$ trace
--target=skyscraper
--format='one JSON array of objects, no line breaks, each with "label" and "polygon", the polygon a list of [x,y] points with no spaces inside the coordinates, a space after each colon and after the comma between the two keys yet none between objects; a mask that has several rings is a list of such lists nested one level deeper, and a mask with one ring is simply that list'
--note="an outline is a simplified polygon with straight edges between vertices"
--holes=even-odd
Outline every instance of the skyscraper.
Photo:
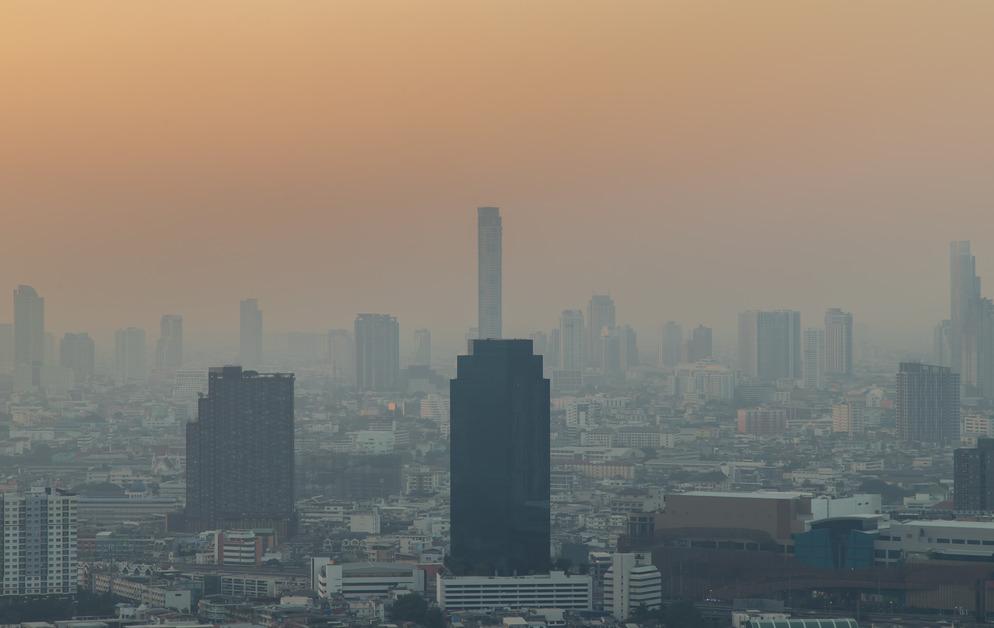
[{"label": "skyscraper", "polygon": [[81,382],[90,378],[93,374],[95,363],[95,346],[93,340],[86,332],[81,333],[66,333],[60,342],[60,365],[73,370],[76,382]]},{"label": "skyscraper", "polygon": [[3,525],[4,537],[0,550],[2,557],[0,564],[0,577],[2,596],[68,596],[76,594],[78,583],[78,546],[77,495],[52,488],[34,488],[26,493],[0,493],[0,521]]},{"label": "skyscraper", "polygon": [[800,313],[792,310],[778,310],[774,311],[749,311],[739,314],[739,368],[745,375],[769,382],[779,380],[800,379],[802,374],[801,349]]},{"label": "skyscraper", "polygon": [[476,340],[472,355],[458,356],[457,379],[451,380],[451,451],[450,464],[451,486],[451,566],[456,575],[522,575],[547,572],[550,562],[550,382],[543,378],[541,357],[534,355],[530,340]]},{"label": "skyscraper", "polygon": [[395,317],[385,314],[371,314],[366,313],[358,315],[355,321],[355,350],[357,387],[359,391],[396,391],[400,386],[399,349],[399,324]]},{"label": "skyscraper", "polygon": [[809,328],[804,331],[802,359],[803,363],[802,373],[803,377],[803,387],[810,390],[816,390],[822,388],[824,381],[825,341],[825,331],[815,328]]},{"label": "skyscraper", "polygon": [[954,453],[954,509],[958,512],[970,512],[974,513],[994,511],[994,438],[979,438],[975,448],[957,448]]},{"label": "skyscraper", "polygon": [[560,348],[559,352],[560,356],[559,369],[574,371],[581,371],[583,367],[584,323],[582,311],[575,310],[565,310],[561,313],[559,332]]},{"label": "skyscraper", "polygon": [[414,365],[431,366],[431,332],[427,329],[417,329],[414,333],[415,350],[414,361]]},{"label": "skyscraper", "polygon": [[703,325],[699,325],[692,330],[691,335],[687,342],[687,362],[693,363],[713,357],[712,329]]},{"label": "skyscraper", "polygon": [[117,382],[122,385],[144,382],[147,376],[146,351],[146,335],[143,329],[131,327],[115,331],[115,374]]},{"label": "skyscraper", "polygon": [[584,363],[589,366],[600,367],[603,361],[602,350],[603,346],[600,340],[605,329],[609,330],[615,327],[616,321],[616,313],[614,301],[608,294],[595,294],[590,299],[587,309],[587,328],[584,346],[586,353]]},{"label": "skyscraper", "polygon": [[629,324],[603,330],[600,340],[602,344],[601,354],[602,358],[601,372],[606,375],[623,377],[628,370],[639,365],[636,333]]},{"label": "skyscraper", "polygon": [[950,243],[950,317],[951,331],[950,340],[952,372],[959,373],[961,369],[963,339],[972,302],[980,298],[980,281],[976,274],[975,258],[971,253],[969,241],[955,241]]},{"label": "skyscraper", "polygon": [[191,531],[232,528],[272,527],[281,535],[292,531],[294,498],[294,374],[263,374],[244,370],[239,365],[210,368],[208,375],[208,393],[198,400],[198,419],[186,425],[187,478],[186,527]]},{"label": "skyscraper", "polygon": [[39,366],[44,363],[45,335],[44,326],[44,301],[31,286],[21,285],[14,291],[14,365]]},{"label": "skyscraper", "polygon": [[947,319],[940,322],[933,329],[933,360],[936,365],[949,367],[951,364],[951,321]]},{"label": "skyscraper", "polygon": [[183,320],[181,315],[167,314],[161,317],[160,324],[160,334],[156,348],[156,368],[161,370],[174,371],[182,366],[183,356]]},{"label": "skyscraper", "polygon": [[960,427],[960,392],[959,375],[944,367],[914,363],[901,363],[897,377],[897,391],[896,406],[898,428],[903,441],[937,444],[958,444]]},{"label": "skyscraper", "polygon": [[658,366],[662,367],[671,368],[675,367],[683,361],[683,354],[684,336],[682,327],[679,322],[671,321],[667,321],[661,328],[660,333]]},{"label": "skyscraper", "polygon": [[328,353],[330,368],[330,373],[332,381],[338,384],[350,386],[355,384],[355,349],[352,331],[345,329],[333,329],[328,331]]},{"label": "skyscraper", "polygon": [[255,369],[262,365],[263,354],[263,314],[255,298],[242,300],[240,304],[240,364],[247,369]]},{"label": "skyscraper", "polygon": [[848,377],[852,375],[853,351],[853,318],[851,313],[845,312],[838,308],[831,308],[825,312],[825,374]]},{"label": "skyscraper", "polygon": [[501,338],[502,334],[502,221],[498,207],[478,207],[478,332],[480,338]]}]

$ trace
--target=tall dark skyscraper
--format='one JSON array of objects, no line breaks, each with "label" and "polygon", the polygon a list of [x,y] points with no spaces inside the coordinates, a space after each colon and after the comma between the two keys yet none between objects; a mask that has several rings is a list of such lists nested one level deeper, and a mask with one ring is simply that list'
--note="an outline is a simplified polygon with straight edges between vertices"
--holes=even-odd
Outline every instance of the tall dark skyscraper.
[{"label": "tall dark skyscraper", "polygon": [[778,310],[774,311],[749,311],[741,313],[739,317],[739,368],[745,375],[769,382],[780,380],[801,379],[802,375],[800,313],[792,310]]},{"label": "tall dark skyscraper", "polygon": [[691,335],[687,342],[687,361],[693,363],[713,357],[713,350],[712,329],[703,325],[699,325],[691,331]]},{"label": "tall dark skyscraper", "polygon": [[451,543],[450,566],[455,573],[473,575],[519,575],[547,572],[550,561],[550,382],[543,377],[542,358],[533,354],[531,340],[476,340],[471,355],[459,356],[457,378],[451,381],[451,497]]},{"label": "tall dark skyscraper", "polygon": [[356,375],[356,383],[359,391],[396,391],[400,384],[399,349],[399,325],[397,319],[391,315],[366,313],[357,315],[354,326]]},{"label": "tall dark skyscraper", "polygon": [[897,377],[897,392],[896,405],[898,429],[903,440],[911,442],[942,444],[954,444],[959,442],[960,432],[960,390],[959,375],[952,372],[950,368],[916,363],[901,363]]},{"label": "tall dark skyscraper", "polygon": [[980,437],[975,448],[957,448],[954,453],[954,509],[959,512],[994,512],[994,439]]},{"label": "tall dark skyscraper", "polygon": [[498,207],[479,207],[478,212],[478,333],[480,338],[502,338],[502,221]]},{"label": "tall dark skyscraper", "polygon": [[208,374],[208,394],[199,399],[197,420],[186,425],[187,483],[186,528],[192,531],[229,528],[272,527],[285,534],[292,529],[294,502],[294,376],[290,374],[263,374],[244,370],[238,366],[211,368]]},{"label": "tall dark skyscraper", "polygon": [[256,299],[245,299],[240,302],[240,350],[239,357],[242,366],[248,369],[258,368],[262,364],[263,354],[263,315]]},{"label": "tall dark skyscraper", "polygon": [[156,347],[156,368],[161,370],[174,371],[182,367],[183,355],[183,320],[181,315],[167,314],[161,317],[160,324],[160,335]]},{"label": "tall dark skyscraper", "polygon": [[44,361],[45,332],[44,327],[44,301],[31,286],[21,285],[14,291],[14,365],[40,366]]},{"label": "tall dark skyscraper", "polygon": [[91,337],[86,333],[66,333],[60,343],[60,366],[72,369],[77,382],[85,381],[92,376],[95,364],[95,345]]}]

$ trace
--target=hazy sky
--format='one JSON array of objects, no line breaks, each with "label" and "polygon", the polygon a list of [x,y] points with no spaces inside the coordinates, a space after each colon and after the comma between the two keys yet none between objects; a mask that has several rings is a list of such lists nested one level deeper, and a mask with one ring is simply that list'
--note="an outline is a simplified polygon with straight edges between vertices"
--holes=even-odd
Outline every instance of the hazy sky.
[{"label": "hazy sky", "polygon": [[[405,335],[418,326],[461,331],[476,321],[475,206],[498,204],[504,213],[505,327],[510,334],[552,326],[563,308],[582,306],[595,289],[612,292],[622,320],[643,329],[669,318],[731,330],[740,307],[791,306],[813,317],[832,304],[852,310],[858,321],[894,334],[922,332],[948,311],[948,239],[972,238],[980,273],[994,280],[994,1],[587,2],[583,1],[223,1],[61,2],[6,0],[0,6],[0,287],[30,282],[47,299],[49,327],[58,330],[146,326],[154,339],[161,312],[183,313],[189,330],[234,329],[240,297],[259,297],[269,329],[319,329],[350,324],[358,310],[398,314]],[[9,296],[0,320],[11,320]]]}]

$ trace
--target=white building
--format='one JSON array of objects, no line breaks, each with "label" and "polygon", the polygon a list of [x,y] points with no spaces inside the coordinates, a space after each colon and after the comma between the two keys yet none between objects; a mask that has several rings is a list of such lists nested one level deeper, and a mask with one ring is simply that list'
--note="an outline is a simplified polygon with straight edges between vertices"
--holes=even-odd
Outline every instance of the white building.
[{"label": "white building", "polygon": [[686,400],[698,403],[705,403],[711,401],[729,401],[733,399],[737,380],[736,373],[728,368],[713,361],[708,360],[690,364],[682,364],[677,367],[676,374],[676,381],[679,395]]},{"label": "white building", "polygon": [[889,527],[881,528],[874,545],[877,564],[887,565],[902,562],[914,562],[932,560],[988,560],[994,551],[994,522],[984,522],[949,520],[914,520],[903,522],[892,522]]},{"label": "white building", "polygon": [[0,518],[3,522],[2,562],[0,569],[3,596],[75,595],[77,587],[77,495],[50,488],[36,488],[25,494],[8,493],[0,495]]},{"label": "white building", "polygon": [[569,610],[590,610],[592,606],[592,578],[588,575],[568,575],[560,571],[553,571],[546,575],[493,577],[479,576],[437,576],[437,603],[441,609],[451,611],[482,611],[496,609],[524,609],[543,608]]},{"label": "white building", "polygon": [[614,553],[611,564],[604,575],[603,600],[605,610],[611,612],[614,617],[620,620],[629,618],[633,611],[641,606],[651,610],[660,608],[662,601],[662,589],[660,572],[651,562],[651,555],[639,553]]},{"label": "white building", "polygon": [[311,558],[312,588],[320,597],[325,599],[339,594],[350,600],[361,600],[373,598],[385,598],[398,591],[408,591],[421,593],[425,592],[425,572],[414,564],[371,562],[335,564],[328,558]]}]

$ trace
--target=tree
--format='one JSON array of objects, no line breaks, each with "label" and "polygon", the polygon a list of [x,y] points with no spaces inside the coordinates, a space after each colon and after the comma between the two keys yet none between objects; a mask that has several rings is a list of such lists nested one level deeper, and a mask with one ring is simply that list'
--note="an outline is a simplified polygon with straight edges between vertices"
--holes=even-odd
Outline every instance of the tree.
[{"label": "tree", "polygon": [[428,607],[426,600],[417,593],[410,593],[399,597],[388,609],[388,616],[393,621],[406,621],[423,624]]},{"label": "tree", "polygon": [[446,623],[442,611],[436,607],[432,607],[427,610],[424,617],[423,625],[427,628],[445,628]]},{"label": "tree", "polygon": [[661,612],[663,623],[666,628],[706,628],[708,624],[694,604],[688,601],[676,601],[667,605]]}]

